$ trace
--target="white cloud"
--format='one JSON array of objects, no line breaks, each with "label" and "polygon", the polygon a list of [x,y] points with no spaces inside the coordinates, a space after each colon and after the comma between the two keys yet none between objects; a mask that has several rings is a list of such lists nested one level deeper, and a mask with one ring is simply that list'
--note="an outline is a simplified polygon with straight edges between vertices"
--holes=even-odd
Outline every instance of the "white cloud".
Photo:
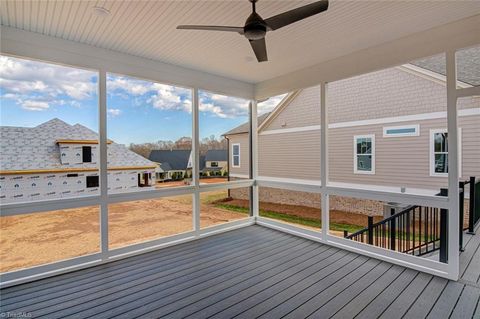
[{"label": "white cloud", "polygon": [[191,112],[191,90],[164,84],[141,80],[131,78],[122,76],[109,76],[107,83],[107,88],[108,94],[115,95],[127,100],[133,98],[133,104],[136,106],[140,106],[142,102],[152,106],[154,108],[160,110],[175,110]]},{"label": "white cloud", "polygon": [[123,112],[119,109],[108,109],[107,112],[108,115],[112,117],[116,117],[120,115]]},{"label": "white cloud", "polygon": [[248,108],[249,102],[244,99],[232,97],[216,94],[204,92],[201,92],[199,96],[199,111],[207,112],[219,117],[224,118],[228,118],[243,117],[248,116]]},{"label": "white cloud", "polygon": [[30,111],[42,111],[46,110],[50,107],[48,103],[47,102],[30,100],[25,100],[21,102],[22,109],[23,108]]},{"label": "white cloud", "polygon": [[2,56],[0,59],[0,85],[5,92],[20,94],[19,100],[28,100],[31,94],[41,94],[44,98],[48,96],[52,99],[60,95],[65,95],[73,99],[80,100],[91,98],[96,93],[96,86],[93,80],[97,73],[89,71],[39,62],[8,57]]},{"label": "white cloud", "polygon": [[258,114],[265,114],[263,113],[271,112],[283,99],[287,94],[281,94],[283,95],[278,95],[270,98],[267,100],[260,103],[259,102],[257,106]]}]

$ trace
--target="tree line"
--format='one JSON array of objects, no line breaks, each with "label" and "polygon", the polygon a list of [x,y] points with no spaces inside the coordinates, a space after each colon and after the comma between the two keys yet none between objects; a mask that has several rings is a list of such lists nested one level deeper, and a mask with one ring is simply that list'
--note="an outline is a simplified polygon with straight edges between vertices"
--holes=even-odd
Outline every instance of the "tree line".
[{"label": "tree line", "polygon": [[[148,158],[152,150],[192,150],[192,139],[189,137],[182,137],[175,141],[167,140],[161,140],[156,142],[150,143],[140,143],[138,144],[132,143],[129,145],[129,149],[134,152],[146,158]],[[200,147],[200,155],[205,155],[208,150],[218,150],[227,149],[227,140],[222,137],[217,138],[213,135],[209,136],[211,137],[206,137],[200,140],[199,149]]]}]

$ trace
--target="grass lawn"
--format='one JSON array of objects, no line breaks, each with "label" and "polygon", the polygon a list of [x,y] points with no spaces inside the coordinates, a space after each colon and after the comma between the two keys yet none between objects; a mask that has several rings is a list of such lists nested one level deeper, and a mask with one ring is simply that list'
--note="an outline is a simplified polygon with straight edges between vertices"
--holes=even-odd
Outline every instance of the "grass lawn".
[{"label": "grass lawn", "polygon": [[[271,211],[267,211],[260,209],[260,216],[273,219],[281,220],[286,222],[293,223],[316,228],[321,228],[321,221],[316,219],[302,217]],[[330,223],[330,230],[337,231],[342,231],[347,230],[350,234],[360,230],[365,227],[354,225],[348,224]],[[247,214],[249,213],[249,209],[247,208],[230,205],[223,203],[218,203],[214,206],[236,212]]]}]

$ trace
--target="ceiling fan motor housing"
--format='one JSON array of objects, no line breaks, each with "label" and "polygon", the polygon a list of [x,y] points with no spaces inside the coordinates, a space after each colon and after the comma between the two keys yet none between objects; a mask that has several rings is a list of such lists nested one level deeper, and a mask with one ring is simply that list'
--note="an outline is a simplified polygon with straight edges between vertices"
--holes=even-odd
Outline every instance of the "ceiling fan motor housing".
[{"label": "ceiling fan motor housing", "polygon": [[255,12],[253,12],[248,18],[246,21],[244,28],[244,34],[247,39],[252,40],[256,40],[263,39],[265,36],[267,32],[267,25],[263,19]]}]

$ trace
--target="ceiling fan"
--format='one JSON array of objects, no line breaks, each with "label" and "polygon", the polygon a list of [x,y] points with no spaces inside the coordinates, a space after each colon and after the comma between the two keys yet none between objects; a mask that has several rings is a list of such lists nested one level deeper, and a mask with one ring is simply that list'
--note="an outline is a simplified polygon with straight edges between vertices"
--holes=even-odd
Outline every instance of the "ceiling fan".
[{"label": "ceiling fan", "polygon": [[246,21],[244,27],[220,26],[188,25],[178,25],[176,29],[198,30],[219,31],[236,32],[246,37],[249,41],[259,63],[260,62],[268,61],[265,38],[267,32],[275,30],[317,14],[322,12],[328,9],[328,0],[319,1],[282,13],[266,19],[263,19],[256,11],[255,5],[258,0],[249,0],[252,4],[252,12]]}]

